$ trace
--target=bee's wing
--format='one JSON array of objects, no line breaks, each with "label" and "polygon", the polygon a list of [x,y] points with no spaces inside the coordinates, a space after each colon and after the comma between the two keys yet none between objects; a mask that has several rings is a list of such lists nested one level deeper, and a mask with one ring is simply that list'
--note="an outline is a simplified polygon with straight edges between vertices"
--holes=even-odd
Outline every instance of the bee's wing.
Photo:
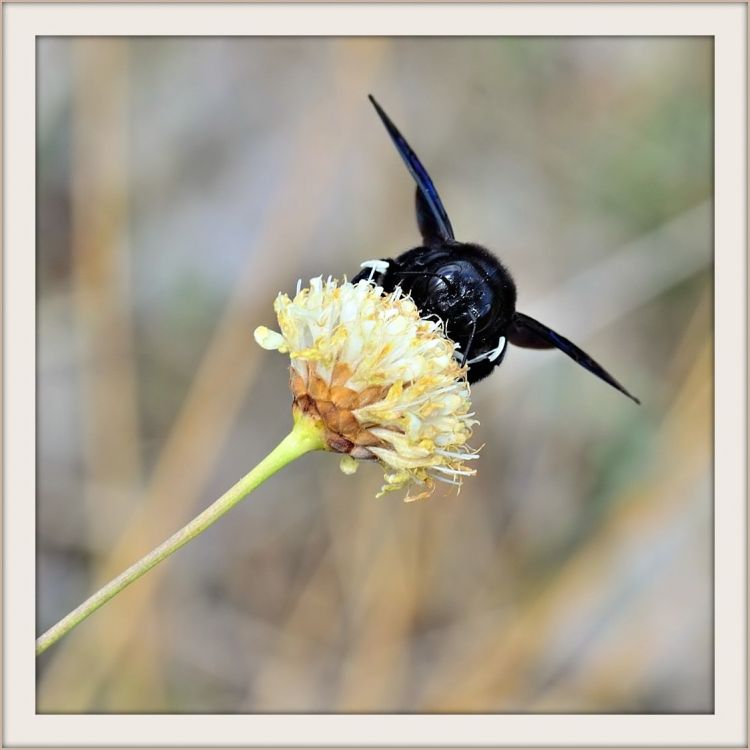
[{"label": "bee's wing", "polygon": [[420,232],[424,240],[428,245],[440,241],[454,240],[454,234],[450,221],[437,191],[429,175],[408,143],[372,95],[368,95],[371,101],[403,160],[414,179],[417,185],[416,213]]},{"label": "bee's wing", "polygon": [[526,315],[516,312],[508,333],[508,340],[513,344],[520,347],[540,349],[557,348],[583,367],[631,399],[636,403],[640,404],[639,400],[631,394],[593,359],[569,340],[541,323]]}]

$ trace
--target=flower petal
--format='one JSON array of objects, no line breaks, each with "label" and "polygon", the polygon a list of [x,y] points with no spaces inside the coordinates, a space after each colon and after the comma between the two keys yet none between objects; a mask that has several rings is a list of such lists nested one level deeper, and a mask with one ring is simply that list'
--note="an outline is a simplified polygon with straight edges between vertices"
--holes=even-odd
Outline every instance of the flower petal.
[{"label": "flower petal", "polygon": [[385,480],[381,493],[414,485],[420,488],[419,498],[429,495],[437,480],[459,485],[463,477],[476,473],[464,463],[478,457],[468,445],[474,421],[470,403],[470,391],[465,369],[455,359],[456,344],[446,337],[441,320],[421,318],[414,301],[399,289],[385,295],[382,288],[361,279],[357,284],[312,278],[309,288],[299,288],[293,299],[281,293],[274,304],[282,333],[262,327],[255,330],[255,338],[262,347],[290,353],[296,407],[315,412],[324,421],[329,433],[329,449],[347,454],[341,463],[342,472],[352,473],[357,464],[353,457],[377,458],[385,469]]}]

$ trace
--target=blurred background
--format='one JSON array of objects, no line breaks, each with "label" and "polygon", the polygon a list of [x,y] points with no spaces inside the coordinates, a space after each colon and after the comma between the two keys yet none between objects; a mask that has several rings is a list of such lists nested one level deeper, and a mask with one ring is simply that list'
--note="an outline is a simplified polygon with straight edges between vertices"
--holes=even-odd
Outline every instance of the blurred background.
[{"label": "blurred background", "polygon": [[38,294],[37,634],[210,503],[269,451],[291,426],[286,357],[258,349],[251,334],[259,323],[274,327],[273,298],[313,275],[353,276],[364,259],[392,256],[417,244],[412,182],[365,95],[374,93],[422,158],[440,190],[458,238],[490,246],[512,270],[519,288],[519,307],[582,345],[644,402],[638,407],[559,353],[512,349],[496,373],[473,388],[479,473],[457,495],[440,487],[429,501],[403,504],[399,492],[375,499],[383,474],[376,464],[344,477],[334,455],[308,455],[275,477],[203,535],[107,605],[38,661],[38,712],[712,712],[712,44],[709,38],[130,38],[41,38],[38,44],[37,280]]}]

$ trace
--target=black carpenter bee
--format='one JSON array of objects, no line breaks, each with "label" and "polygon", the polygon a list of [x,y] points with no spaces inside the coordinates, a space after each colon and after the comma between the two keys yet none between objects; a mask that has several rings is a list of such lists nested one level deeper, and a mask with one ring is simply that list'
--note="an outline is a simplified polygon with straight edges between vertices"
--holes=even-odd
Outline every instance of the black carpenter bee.
[{"label": "black carpenter bee", "polygon": [[450,221],[431,178],[410,146],[374,98],[369,96],[373,105],[416,183],[416,217],[423,244],[405,252],[394,259],[372,260],[361,264],[362,270],[353,280],[367,279],[383,287],[387,293],[398,287],[409,293],[424,316],[435,315],[445,322],[447,335],[458,344],[457,356],[468,366],[468,379],[471,384],[485,377],[503,360],[508,342],[520,347],[536,349],[558,348],[580,365],[636,402],[641,403],[588,355],[569,340],[536,320],[516,310],[516,286],[508,270],[490,251],[476,244],[456,241]]}]

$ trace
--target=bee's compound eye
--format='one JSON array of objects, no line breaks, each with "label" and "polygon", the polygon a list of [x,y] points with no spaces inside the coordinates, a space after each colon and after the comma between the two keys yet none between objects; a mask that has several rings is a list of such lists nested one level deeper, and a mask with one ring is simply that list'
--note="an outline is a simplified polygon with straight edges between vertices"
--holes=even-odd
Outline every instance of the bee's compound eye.
[{"label": "bee's compound eye", "polygon": [[460,281],[462,270],[461,266],[456,263],[449,263],[439,267],[436,273],[430,277],[428,284],[428,291],[430,295],[442,295],[449,293],[456,295]]},{"label": "bee's compound eye", "polygon": [[430,276],[428,283],[428,295],[433,296],[444,294],[449,290],[445,279],[440,276]]}]

